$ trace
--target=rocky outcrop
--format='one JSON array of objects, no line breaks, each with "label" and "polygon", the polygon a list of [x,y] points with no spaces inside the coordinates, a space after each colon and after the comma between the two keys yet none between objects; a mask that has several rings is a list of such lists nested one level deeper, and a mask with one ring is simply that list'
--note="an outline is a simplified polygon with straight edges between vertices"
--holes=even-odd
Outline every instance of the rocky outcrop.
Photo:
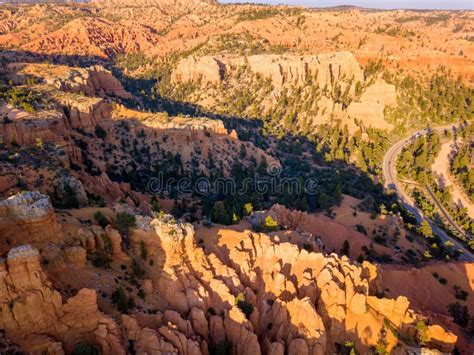
[{"label": "rocky outcrop", "polygon": [[166,130],[178,135],[180,131],[184,135],[192,136],[195,138],[199,138],[203,135],[212,133],[218,135],[229,135],[235,138],[238,138],[234,131],[230,132],[225,128],[224,124],[221,120],[204,117],[170,117],[162,113],[152,114],[129,109],[122,105],[117,105],[113,113],[113,118],[117,120],[124,119],[132,119],[137,120],[146,127],[162,130]]},{"label": "rocky outcrop", "polygon": [[377,78],[371,85],[367,87],[363,93],[360,98],[360,102],[369,103],[379,103],[386,106],[391,106],[396,104],[397,100],[397,96],[396,89],[395,85],[386,83],[382,78]]},{"label": "rocky outcrop", "polygon": [[[114,169],[126,169],[127,162],[132,161],[137,165],[137,170],[149,170],[149,163],[142,159],[138,159],[134,151],[126,149],[114,149],[128,142],[134,142],[136,137],[141,152],[149,152],[149,160],[156,162],[169,158],[168,154],[179,155],[186,171],[197,168],[206,173],[210,173],[210,165],[219,164],[228,175],[244,144],[247,158],[243,164],[250,165],[252,156],[258,162],[266,158],[268,165],[279,165],[278,161],[249,142],[241,142],[234,130],[227,130],[222,121],[205,117],[170,117],[164,113],[151,113],[128,109],[119,104],[114,105],[110,98],[91,97],[76,93],[78,88],[72,84],[77,81],[79,86],[84,84],[82,80],[89,72],[111,74],[99,68],[85,69],[46,64],[22,64],[10,64],[9,69],[19,81],[33,76],[46,82],[28,87],[47,98],[47,110],[41,110],[31,113],[5,104],[5,111],[9,119],[0,122],[0,139],[9,149],[24,145],[41,149],[45,146],[57,149],[56,173],[61,176],[65,174],[61,168],[74,168],[71,173],[76,179],[81,181],[85,189],[77,189],[79,206],[85,205],[84,191],[92,195],[103,197],[104,202],[109,203],[127,195],[138,204],[143,203],[147,198],[133,190],[131,186]],[[51,180],[46,184],[41,184],[41,190],[44,194],[57,192],[58,199],[64,196],[64,185]],[[108,88],[98,76],[91,85],[90,94],[102,90],[110,96],[114,95],[113,88]],[[31,182],[43,175],[43,171],[32,171],[28,162],[24,161],[32,173],[20,180]],[[126,155],[119,158],[120,150]],[[0,182],[3,186],[10,181]],[[33,182],[27,187],[32,189]],[[141,210],[147,210],[145,204]]]},{"label": "rocky outcrop", "polygon": [[451,333],[444,330],[441,326],[437,325],[432,325],[428,327],[428,332],[427,336],[430,338],[429,345],[440,350],[440,351],[444,353],[448,353],[452,351],[452,344],[456,343],[457,337]]},{"label": "rocky outcrop", "polygon": [[308,217],[307,213],[297,210],[290,210],[283,205],[275,204],[269,211],[268,215],[272,216],[278,223],[279,225],[289,229],[296,230],[303,229],[308,222]]},{"label": "rocky outcrop", "polygon": [[[384,116],[384,110],[385,108],[382,104],[378,103],[375,104],[363,102],[354,102],[350,104],[348,110],[348,114],[351,118],[355,119],[359,122],[364,124],[364,126],[371,127],[383,130],[389,130],[393,128],[393,126],[385,121]],[[349,127],[351,132],[356,128]]]},{"label": "rocky outcrop", "polygon": [[125,90],[120,81],[115,78],[112,73],[101,66],[93,66],[85,70],[88,71],[79,77],[73,77],[73,84],[67,81],[61,84],[60,90],[76,92],[82,92],[89,96],[98,96],[102,97],[105,95],[115,96],[127,99],[133,96]]},{"label": "rocky outcrop", "polygon": [[46,98],[48,102],[56,104],[56,109],[43,111],[29,112],[6,105],[0,109],[0,112],[9,118],[0,124],[0,139],[7,145],[14,143],[24,145],[35,144],[37,139],[64,144],[64,137],[71,128],[91,129],[95,127],[100,121],[111,117],[113,108],[111,102],[100,97],[109,96],[116,96],[122,98],[131,98],[131,94],[125,91],[122,85],[111,73],[100,66],[94,66],[87,69],[58,65],[13,63],[8,65],[8,76],[19,85],[29,81],[33,78],[43,83],[36,85],[32,90]]},{"label": "rocky outcrop", "polygon": [[[165,317],[182,335],[163,330],[158,332],[181,351],[191,351],[196,345],[177,340],[183,335],[196,341],[201,349],[204,345],[231,342],[234,353],[266,353],[270,349],[294,354],[305,353],[323,354],[336,351],[335,344],[352,341],[359,352],[366,352],[383,338],[389,351],[397,342],[396,335],[385,328],[387,318],[392,328],[402,335],[414,336],[416,332],[414,325],[419,317],[409,309],[408,299],[401,297],[395,300],[378,298],[370,295],[369,288],[373,282],[370,268],[352,265],[346,257],[308,252],[288,243],[274,243],[267,235],[244,232],[232,239],[221,234],[226,242],[215,241],[204,245],[204,249],[197,246],[192,226],[175,221],[170,215],[161,219],[137,218],[137,227],[131,238],[137,249],[143,241],[156,265],[150,270],[155,295],[159,295],[173,313],[165,313]],[[452,348],[456,340],[453,334],[448,342]],[[155,334],[154,344],[159,344],[159,337]]]},{"label": "rocky outcrop", "polygon": [[[220,135],[231,135],[225,127],[222,121],[218,120],[210,119],[205,117],[197,118],[190,118],[174,117],[167,122],[167,123],[163,125],[163,129],[172,130],[186,130],[190,132],[195,132],[212,133]],[[232,133],[234,138],[237,138],[236,133]]]},{"label": "rocky outcrop", "polygon": [[20,83],[26,82],[28,78],[32,77],[54,87],[57,90],[80,94],[93,97],[94,96],[104,97],[105,95],[123,98],[130,98],[133,96],[125,90],[119,80],[114,77],[111,72],[99,65],[92,66],[88,68],[71,67],[67,66],[36,63],[12,63],[7,66],[11,73],[10,76],[13,81]]},{"label": "rocky outcrop", "polygon": [[36,144],[38,139],[44,142],[48,142],[63,143],[63,138],[61,133],[65,131],[65,124],[63,121],[63,113],[56,111],[51,111],[34,114],[28,114],[24,111],[19,110],[7,105],[2,111],[6,114],[9,120],[0,122],[0,141],[7,146],[18,145],[31,145]]},{"label": "rocky outcrop", "polygon": [[336,83],[346,80],[363,81],[363,71],[352,53],[348,52],[335,52],[337,53],[319,54],[315,56],[281,56],[277,55],[259,56],[251,56],[247,58],[250,67],[253,71],[262,75],[262,76],[271,78],[273,85],[277,88],[290,85],[300,86],[309,80],[314,80],[316,85],[320,88],[330,88]]},{"label": "rocky outcrop", "polygon": [[377,79],[373,84],[366,88],[366,89],[358,101],[352,102],[348,107],[347,112],[350,117],[363,123],[367,126],[371,126],[380,129],[392,129],[393,125],[387,123],[384,118],[384,111],[385,107],[395,105],[397,100],[397,95],[395,86],[387,83],[381,79]]},{"label": "rocky outcrop", "polygon": [[[149,314],[138,312],[121,316],[120,326],[99,311],[95,291],[84,288],[64,302],[41,269],[39,252],[29,245],[13,248],[0,266],[0,330],[4,330],[7,337],[21,346],[25,352],[70,353],[79,341],[98,346],[103,354],[125,354],[125,349],[137,353],[160,353],[205,354],[216,349],[230,348],[234,354],[291,353],[327,354],[337,351],[337,344],[352,342],[359,353],[364,353],[382,342],[389,352],[398,342],[398,350],[407,347],[400,339],[416,338],[416,322],[422,318],[410,309],[407,298],[388,299],[372,296],[371,288],[375,283],[376,268],[365,262],[362,266],[352,265],[346,257],[309,252],[287,242],[279,242],[264,234],[219,230],[218,235],[203,242],[198,241],[194,226],[175,220],[170,214],[156,219],[136,215],[136,226],[130,234],[131,249],[139,253],[144,244],[147,251],[143,265],[147,276],[143,281],[146,300],[159,300],[160,309]],[[86,250],[101,249],[99,236],[108,235],[112,242],[112,255],[123,256],[118,233],[109,226],[104,230],[97,226],[78,235],[82,245],[64,249],[64,260],[78,270],[86,264]],[[430,325],[428,329],[431,339],[429,346],[450,352],[458,338],[437,325]]]},{"label": "rocky outcrop", "polygon": [[351,52],[338,52],[334,53],[303,56],[287,55],[256,55],[245,57],[205,56],[201,57],[189,57],[181,60],[172,74],[173,83],[195,81],[201,81],[217,84],[223,79],[225,74],[230,74],[243,66],[248,66],[253,72],[270,79],[274,87],[278,89],[292,85],[301,86],[309,81],[314,81],[319,88],[332,88],[333,84],[345,80],[364,81],[363,71]]},{"label": "rocky outcrop", "polygon": [[50,100],[58,104],[58,110],[41,111],[30,113],[6,105],[3,110],[9,121],[0,122],[0,141],[8,146],[17,145],[30,145],[37,144],[39,139],[42,142],[52,142],[62,145],[66,144],[64,137],[70,133],[70,129],[92,129],[101,121],[111,117],[113,107],[111,103],[101,98],[91,98],[80,95],[56,91],[49,91],[44,94],[50,96]]},{"label": "rocky outcrop", "polygon": [[28,245],[13,248],[9,253],[6,262],[1,263],[0,284],[0,301],[1,305],[0,328],[5,331],[6,335],[21,346],[24,351],[36,353],[44,352],[55,353],[71,352],[77,343],[85,339],[100,347],[104,354],[124,354],[121,343],[118,329],[114,321],[100,313],[97,304],[95,290],[83,289],[75,296],[63,303],[60,294],[52,288],[41,268],[40,263],[39,252]]},{"label": "rocky outcrop", "polygon": [[56,200],[64,202],[69,199],[73,199],[76,206],[66,206],[69,207],[82,207],[87,205],[88,201],[87,195],[83,185],[81,181],[72,176],[68,175],[64,175],[59,177],[55,180],[55,189],[54,191]]},{"label": "rocky outcrop", "polygon": [[[191,83],[199,88],[199,95],[190,95],[188,99],[205,107],[225,110],[215,97],[221,95],[218,90],[229,90],[229,87],[239,89],[240,81],[251,80],[257,85],[255,103],[260,111],[268,113],[277,107],[280,96],[285,93],[291,98],[296,97],[302,101],[290,104],[298,106],[298,116],[306,118],[306,124],[314,126],[337,121],[348,127],[350,133],[354,133],[362,126],[389,130],[394,128],[384,120],[384,111],[387,106],[396,104],[397,97],[394,85],[390,85],[380,78],[374,80],[366,80],[362,67],[351,52],[336,52],[313,55],[275,55],[229,56],[221,55],[183,58],[172,72],[172,83]],[[245,114],[255,114],[253,111]],[[259,91],[264,86],[265,90]],[[306,108],[301,111],[301,106]],[[226,105],[225,100],[222,105]]]},{"label": "rocky outcrop", "polygon": [[0,233],[2,236],[2,243],[0,247],[3,253],[14,246],[26,243],[56,242],[61,240],[61,229],[58,223],[49,197],[38,192],[27,192],[9,198],[0,202]]},{"label": "rocky outcrop", "polygon": [[[163,138],[159,144],[160,148],[180,156],[185,170],[196,169],[198,166],[201,171],[210,173],[209,164],[215,165],[220,164],[223,168],[224,174],[228,175],[232,168],[234,160],[239,159],[245,165],[249,164],[250,156],[258,162],[265,158],[269,167],[279,167],[279,161],[251,143],[240,141],[235,131],[228,131],[221,120],[204,117],[171,117],[162,113],[148,113],[127,109],[119,104],[113,114],[113,119],[116,124],[115,128],[109,128],[109,131],[118,130],[122,121],[127,120],[127,128],[131,135],[139,135],[142,141],[146,140],[153,158],[157,139]],[[239,158],[239,152],[245,147],[246,155],[245,159]]]},{"label": "rocky outcrop", "polygon": [[59,104],[63,111],[66,122],[66,126],[72,128],[81,128],[90,129],[95,127],[100,121],[111,117],[113,108],[112,104],[104,99],[87,97],[80,95],[61,92],[54,92],[53,99]]},{"label": "rocky outcrop", "polygon": [[18,180],[15,174],[11,173],[10,174],[6,173],[5,175],[1,176],[0,177],[0,193],[4,193],[8,191],[17,185],[18,181]]},{"label": "rocky outcrop", "polygon": [[113,260],[123,261],[129,259],[128,255],[121,248],[122,238],[119,232],[110,225],[106,225],[105,229],[95,224],[91,229],[80,228],[77,232],[76,239],[79,243],[81,247],[90,252],[94,252],[99,251],[107,253],[107,257],[109,257]]},{"label": "rocky outcrop", "polygon": [[122,238],[119,232],[111,227],[109,224],[105,229],[105,232],[110,241],[111,247],[111,255],[113,259],[122,259],[126,258],[126,254],[122,251],[121,246]]},{"label": "rocky outcrop", "polygon": [[77,176],[83,183],[88,192],[93,194],[97,196],[102,196],[107,203],[111,203],[120,198],[124,196],[133,196],[135,200],[139,200],[140,194],[132,190],[130,184],[126,183],[120,183],[112,181],[109,177],[106,172],[103,172],[99,175],[95,175],[93,176],[83,172],[78,172]]},{"label": "rocky outcrop", "polygon": [[225,72],[225,64],[220,61],[216,58],[211,56],[207,56],[203,57],[190,57],[182,59],[178,64],[175,70],[173,71],[171,79],[173,83],[177,83],[181,82],[185,83],[193,81],[202,81],[217,84],[222,80]]}]

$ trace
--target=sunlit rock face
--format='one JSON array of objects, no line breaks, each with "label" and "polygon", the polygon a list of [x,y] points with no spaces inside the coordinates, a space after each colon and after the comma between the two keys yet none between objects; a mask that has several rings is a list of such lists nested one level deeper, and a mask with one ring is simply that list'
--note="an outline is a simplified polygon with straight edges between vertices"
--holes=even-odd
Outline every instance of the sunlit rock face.
[{"label": "sunlit rock face", "polygon": [[[151,294],[161,298],[170,308],[163,314],[166,321],[175,325],[181,333],[172,335],[169,330],[161,329],[152,335],[156,342],[163,337],[181,351],[191,352],[224,340],[229,341],[237,353],[245,354],[251,348],[253,353],[267,353],[270,349],[297,354],[303,352],[319,354],[336,351],[338,345],[350,340],[363,352],[378,344],[382,333],[389,350],[398,342],[394,333],[386,332],[386,319],[390,320],[390,325],[399,332],[407,336],[416,336],[415,325],[420,316],[409,309],[409,301],[404,297],[393,299],[376,298],[370,288],[375,285],[376,269],[370,264],[354,265],[345,257],[308,252],[291,243],[276,243],[264,234],[220,230],[217,243],[199,245],[192,225],[179,222],[169,215],[159,218],[138,218],[136,227],[131,238],[137,249],[143,241],[155,263],[150,274],[153,290]],[[186,344],[178,341],[180,337],[187,340]],[[444,346],[453,346],[454,342],[449,341]]]},{"label": "sunlit rock face", "polygon": [[3,236],[1,244],[1,250],[7,251],[13,246],[26,243],[56,242],[61,239],[61,229],[57,221],[49,196],[33,191],[13,196],[0,202],[0,234]]},{"label": "sunlit rock face", "polygon": [[83,289],[63,303],[60,293],[53,289],[40,265],[40,256],[37,250],[29,245],[23,245],[10,250],[6,259],[0,266],[1,270],[0,279],[0,301],[1,305],[0,326],[5,332],[8,337],[21,346],[23,351],[35,353],[53,353],[57,354],[71,351],[79,340],[85,338],[91,339],[103,349],[104,353],[110,353],[124,354],[115,322],[110,318],[102,314],[98,308],[95,290]]},{"label": "sunlit rock face", "polygon": [[284,87],[301,86],[311,80],[320,88],[328,87],[330,89],[334,83],[345,80],[364,81],[363,70],[351,52],[337,52],[325,54],[300,56],[294,55],[254,55],[246,57],[224,56],[217,55],[215,56],[189,57],[181,60],[173,72],[172,79],[174,83],[200,80],[216,84],[223,80],[225,74],[231,74],[243,66],[247,66],[254,72],[270,79],[275,89],[280,90]]},{"label": "sunlit rock face", "polygon": [[[212,97],[216,95],[214,91],[224,82],[231,87],[238,87],[239,75],[251,75],[241,73],[244,69],[271,83],[271,92],[264,100],[263,110],[266,111],[277,104],[277,99],[285,89],[291,92],[301,90],[307,95],[310,90],[318,90],[323,94],[307,105],[313,105],[314,111],[307,119],[315,125],[340,120],[346,124],[350,133],[357,131],[356,121],[370,127],[390,130],[394,127],[385,120],[384,112],[385,108],[396,104],[397,93],[394,85],[389,84],[379,77],[374,81],[366,80],[363,69],[353,54],[347,51],[342,52],[324,53],[315,55],[271,54],[243,56],[223,55],[190,56],[179,61],[172,73],[171,80],[175,85],[190,83],[200,86],[199,93]],[[346,108],[337,98],[342,92],[351,102]],[[198,103],[205,106],[215,101],[210,99]],[[363,88],[363,92],[357,92]]]}]

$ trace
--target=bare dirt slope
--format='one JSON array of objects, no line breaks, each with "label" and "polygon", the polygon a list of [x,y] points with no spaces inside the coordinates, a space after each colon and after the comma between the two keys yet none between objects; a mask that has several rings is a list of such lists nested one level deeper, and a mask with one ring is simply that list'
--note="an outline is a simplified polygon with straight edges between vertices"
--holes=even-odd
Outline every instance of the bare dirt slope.
[{"label": "bare dirt slope", "polygon": [[466,195],[451,174],[450,167],[450,163],[453,152],[456,148],[455,144],[451,141],[448,141],[442,144],[440,152],[438,156],[435,160],[432,166],[432,170],[439,178],[440,185],[442,188],[449,187],[454,201],[458,206],[467,208],[467,212],[470,218],[474,218],[474,205]]}]

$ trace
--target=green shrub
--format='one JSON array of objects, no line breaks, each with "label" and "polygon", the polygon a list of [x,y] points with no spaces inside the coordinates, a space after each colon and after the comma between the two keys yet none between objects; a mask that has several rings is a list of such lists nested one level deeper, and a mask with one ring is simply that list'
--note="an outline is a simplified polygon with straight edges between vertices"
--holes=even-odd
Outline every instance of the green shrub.
[{"label": "green shrub", "polygon": [[104,248],[103,250],[104,254],[104,258],[106,261],[106,266],[109,267],[111,258],[110,256],[112,251],[112,242],[110,238],[107,234],[101,234],[101,236],[100,236],[104,244]]},{"label": "green shrub", "polygon": [[341,254],[344,255],[349,256],[350,250],[350,244],[348,240],[344,240],[343,245],[341,249]]},{"label": "green shrub", "polygon": [[463,290],[457,285],[456,284],[453,288],[455,292],[455,298],[461,300],[466,301],[469,295],[469,294],[467,291]]},{"label": "green shrub", "polygon": [[448,312],[450,313],[454,320],[454,322],[462,327],[467,327],[469,324],[469,314],[467,306],[463,306],[457,302],[449,304],[448,308]]},{"label": "green shrub", "polygon": [[345,341],[344,344],[336,344],[337,346],[337,353],[343,355],[356,355],[357,353],[354,342],[349,341]]},{"label": "green shrub", "polygon": [[103,228],[104,228],[109,224],[110,224],[109,220],[106,217],[102,212],[98,211],[96,211],[93,216],[97,223]]},{"label": "green shrub", "polygon": [[246,203],[245,205],[244,203],[243,210],[244,208],[244,213],[246,216],[250,215],[253,211],[253,207],[252,203]]},{"label": "green shrub", "polygon": [[134,277],[141,278],[145,275],[145,271],[135,259],[133,259],[132,264],[132,273]]},{"label": "green shrub", "polygon": [[254,308],[252,304],[246,301],[246,298],[244,293],[239,293],[235,301],[236,305],[240,308],[245,315],[247,319],[248,319],[253,312]]},{"label": "green shrub", "polygon": [[270,232],[275,231],[280,229],[280,227],[277,221],[273,219],[269,214],[265,219],[264,221],[263,228],[265,232]]},{"label": "green shrub", "polygon": [[102,139],[106,138],[107,134],[107,133],[101,126],[97,124],[95,127],[95,133],[96,137]]},{"label": "green shrub", "polygon": [[50,196],[53,204],[55,207],[67,209],[79,208],[80,204],[75,191],[68,183],[64,183],[63,190],[64,193],[59,196],[56,190]]},{"label": "green shrub", "polygon": [[45,104],[44,97],[46,95],[32,90],[26,87],[20,86],[13,86],[9,91],[4,94],[0,96],[6,96],[8,103],[15,107],[22,109],[29,113],[33,113],[42,108]]},{"label": "green shrub", "polygon": [[146,260],[148,256],[148,251],[145,242],[142,240],[140,243],[140,255],[143,260]]},{"label": "green shrub", "polygon": [[93,259],[93,261],[92,262],[95,267],[106,268],[109,266],[110,262],[110,260],[104,256],[100,255]]},{"label": "green shrub", "polygon": [[127,296],[124,290],[120,285],[112,294],[112,302],[121,313],[124,314],[128,313],[129,310],[135,306],[135,304],[133,298]]},{"label": "green shrub", "polygon": [[76,344],[72,353],[72,355],[100,355],[100,352],[97,346],[88,344],[84,342],[80,342]]},{"label": "green shrub", "polygon": [[363,225],[359,224],[357,224],[356,227],[357,231],[360,233],[367,235],[367,231],[365,227]]},{"label": "green shrub", "polygon": [[416,327],[417,332],[417,336],[421,345],[425,345],[431,341],[431,338],[428,331],[428,328],[424,321],[421,320],[417,322]]},{"label": "green shrub", "polygon": [[161,212],[161,207],[157,198],[155,197],[157,196],[152,196],[151,201],[151,207],[152,211],[157,213]]},{"label": "green shrub", "polygon": [[254,21],[256,20],[269,18],[277,15],[279,12],[278,10],[270,7],[267,8],[257,9],[248,10],[240,12],[237,17],[237,22],[246,21]]},{"label": "green shrub", "polygon": [[130,214],[126,212],[121,212],[117,214],[116,221],[117,228],[121,235],[124,236],[128,236],[130,232],[130,229],[135,227],[136,225],[136,220],[135,216]]}]

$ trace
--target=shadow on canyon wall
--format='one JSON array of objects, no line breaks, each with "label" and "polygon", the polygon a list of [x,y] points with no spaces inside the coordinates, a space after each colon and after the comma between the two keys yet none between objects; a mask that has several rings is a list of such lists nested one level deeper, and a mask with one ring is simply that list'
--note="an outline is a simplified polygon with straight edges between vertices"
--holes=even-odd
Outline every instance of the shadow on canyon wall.
[{"label": "shadow on canyon wall", "polygon": [[[353,166],[340,161],[335,163],[330,169],[330,178],[342,181],[340,188],[342,192],[362,199],[372,197],[377,209],[380,203],[385,203],[387,207],[396,202],[395,196],[385,194],[381,183],[376,183],[366,174],[360,171]],[[175,102],[164,99],[167,104],[161,106],[166,107],[167,105],[177,111],[172,114],[181,113],[193,116],[206,116],[222,120],[227,129],[236,129],[240,136],[247,138],[264,150],[269,146],[265,143],[266,138],[258,132],[262,125],[260,119],[248,119],[236,117],[229,117],[206,112],[200,108],[187,103]],[[112,69],[107,61],[102,58],[58,55],[40,55],[28,52],[10,51],[1,51],[0,56],[0,64],[5,64],[9,62],[49,62],[55,64],[61,64],[84,67],[99,64]],[[308,158],[304,158],[290,152],[277,157],[282,161],[284,174],[309,176],[317,170],[315,167],[323,162],[317,157],[308,162]],[[157,82],[152,79],[137,79],[127,78],[124,83],[126,88],[139,97],[139,101],[121,101],[125,106],[136,108],[137,105],[144,109],[150,108],[147,103],[150,98],[140,97],[139,89]],[[139,175],[143,173],[137,181],[130,181],[130,177],[110,174],[111,180],[120,183],[128,183],[137,191],[146,192],[143,182],[150,178],[146,166],[149,162],[148,157],[144,156],[140,165],[136,166],[134,171]],[[288,134],[285,138],[285,143],[294,142],[306,148],[315,150],[314,143],[301,136],[296,136]],[[163,135],[163,131],[144,126],[140,128],[151,135]],[[194,270],[195,277],[210,291],[211,285],[203,279],[202,274]],[[226,310],[234,306],[221,299],[216,303],[221,303]],[[162,270],[165,260],[160,260],[155,267]],[[257,334],[261,342],[266,335],[259,330]],[[162,246],[155,245],[158,254],[164,251]],[[334,324],[330,326],[343,327],[343,324]],[[291,269],[291,265],[284,265],[284,269]],[[319,210],[321,206],[316,205],[313,210]],[[269,295],[269,299],[275,299],[276,295]],[[158,104],[151,108],[157,110],[159,106]],[[170,279],[172,275],[164,275],[165,278]],[[466,284],[470,283],[466,273]],[[123,79],[123,72],[117,77]],[[130,155],[130,161],[137,160]],[[318,339],[306,339],[317,342]],[[216,196],[216,200],[223,196]],[[174,173],[183,173],[178,170]],[[256,275],[261,279],[262,275]],[[244,286],[250,286],[242,282]],[[181,288],[180,284],[175,286]],[[270,326],[266,324],[263,328]],[[293,162],[297,160],[297,165]],[[255,131],[256,133],[248,134]]]}]

